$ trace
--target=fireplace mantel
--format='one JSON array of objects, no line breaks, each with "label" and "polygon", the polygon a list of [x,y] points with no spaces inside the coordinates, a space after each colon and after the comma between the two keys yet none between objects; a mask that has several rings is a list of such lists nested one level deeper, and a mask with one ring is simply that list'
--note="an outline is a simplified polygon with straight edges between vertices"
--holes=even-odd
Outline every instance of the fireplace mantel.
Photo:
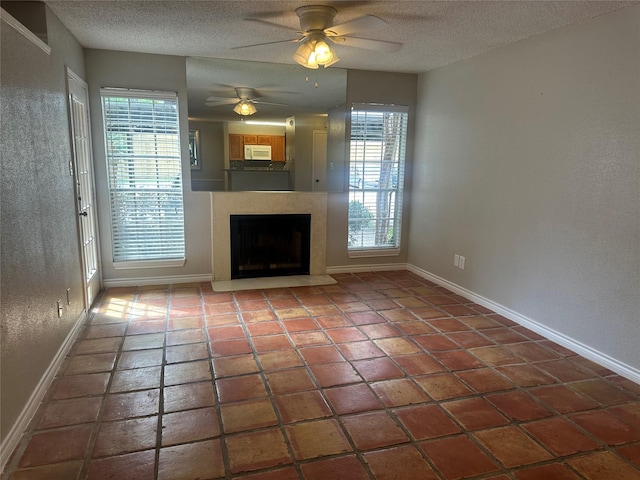
[{"label": "fireplace mantel", "polygon": [[321,193],[288,191],[284,192],[271,191],[265,192],[256,191],[252,192],[211,192],[212,232],[212,268],[214,281],[225,281],[231,279],[230,226],[230,215],[257,214],[311,214],[311,246],[310,275],[324,275],[326,271],[326,234],[327,212],[327,193]]}]

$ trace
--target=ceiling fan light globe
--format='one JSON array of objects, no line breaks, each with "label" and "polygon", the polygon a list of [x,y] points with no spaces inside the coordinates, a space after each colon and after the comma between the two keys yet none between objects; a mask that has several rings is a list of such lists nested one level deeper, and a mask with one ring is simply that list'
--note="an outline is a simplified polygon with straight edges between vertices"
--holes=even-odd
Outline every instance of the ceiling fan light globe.
[{"label": "ceiling fan light globe", "polygon": [[235,105],[233,109],[236,114],[243,116],[249,116],[254,114],[258,111],[253,104],[249,101],[243,100]]},{"label": "ceiling fan light globe", "polygon": [[318,68],[318,65],[315,61],[315,52],[314,50],[315,42],[310,42],[308,41],[301,44],[297,49],[293,56],[294,60],[299,64],[304,67],[314,69]]},{"label": "ceiling fan light globe", "polygon": [[316,63],[321,64],[319,65],[324,65],[328,63],[332,60],[334,56],[333,52],[329,46],[324,40],[316,42],[314,50]]}]

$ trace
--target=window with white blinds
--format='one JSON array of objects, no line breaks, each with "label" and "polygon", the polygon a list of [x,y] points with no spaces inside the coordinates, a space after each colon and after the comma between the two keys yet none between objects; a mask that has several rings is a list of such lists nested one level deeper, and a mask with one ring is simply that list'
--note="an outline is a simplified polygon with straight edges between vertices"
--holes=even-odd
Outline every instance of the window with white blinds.
[{"label": "window with white blinds", "polygon": [[183,197],[179,123],[177,97],[175,93],[110,89],[101,89],[105,136],[108,183],[110,202],[112,242],[114,264],[125,268],[133,262],[137,266],[161,266],[184,263],[185,251]]},{"label": "window with white blinds", "polygon": [[403,182],[407,132],[408,108],[403,106],[355,104],[351,112],[351,131],[349,165],[348,249],[351,255],[366,252],[373,254],[392,254],[398,250],[400,245]]}]

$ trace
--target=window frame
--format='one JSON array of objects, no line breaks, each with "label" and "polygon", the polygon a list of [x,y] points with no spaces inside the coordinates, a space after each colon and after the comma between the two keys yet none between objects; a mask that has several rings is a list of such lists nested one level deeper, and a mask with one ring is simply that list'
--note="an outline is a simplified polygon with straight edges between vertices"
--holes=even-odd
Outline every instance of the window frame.
[{"label": "window frame", "polygon": [[[106,181],[108,194],[112,260],[115,269],[128,269],[174,267],[184,266],[186,259],[186,251],[182,148],[178,94],[174,92],[112,88],[101,88],[100,93],[104,133]],[[120,121],[127,147],[117,152],[117,135],[111,125]],[[157,228],[154,235],[146,233],[150,227]],[[125,107],[117,111],[116,101]],[[168,109],[162,109],[164,102],[168,102]],[[149,123],[136,123],[144,120]]]},{"label": "window frame", "polygon": [[[347,249],[349,258],[368,257],[395,256],[400,254],[402,223],[404,176],[408,131],[408,106],[383,104],[353,104],[350,113],[350,127],[347,192],[349,205]],[[351,213],[352,208],[361,210],[365,208],[369,213],[360,217],[363,222],[374,221],[374,242],[379,242],[381,235],[392,235],[392,242],[373,244],[364,240],[363,226],[357,226],[358,218],[354,223]],[[399,125],[394,126],[400,129],[397,133],[385,129],[385,118],[386,114],[398,114]],[[380,114],[382,121],[370,123],[371,127],[361,127],[355,117],[361,115],[365,116]],[[376,218],[377,210],[383,208],[388,210],[392,205],[393,213]],[[389,144],[385,139],[385,135],[393,132],[395,143]],[[370,145],[369,159],[367,160],[367,141]],[[353,201],[358,201],[360,206],[351,205]],[[354,233],[359,241],[354,245]],[[375,193],[375,202],[370,200]],[[375,140],[376,135],[380,137],[379,141]],[[381,180],[387,184],[381,186]],[[365,228],[372,227],[368,223]]]}]

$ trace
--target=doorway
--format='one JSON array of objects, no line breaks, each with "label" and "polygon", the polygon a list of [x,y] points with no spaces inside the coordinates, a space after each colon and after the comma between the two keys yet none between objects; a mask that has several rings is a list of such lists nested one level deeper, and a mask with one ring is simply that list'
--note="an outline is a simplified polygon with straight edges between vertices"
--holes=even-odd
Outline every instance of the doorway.
[{"label": "doorway", "polygon": [[71,130],[72,162],[71,168],[75,184],[76,208],[83,274],[85,308],[88,310],[99,292],[101,280],[99,262],[99,254],[95,200],[95,189],[89,113],[88,94],[87,84],[71,70],[67,67],[67,80],[70,123]]}]

